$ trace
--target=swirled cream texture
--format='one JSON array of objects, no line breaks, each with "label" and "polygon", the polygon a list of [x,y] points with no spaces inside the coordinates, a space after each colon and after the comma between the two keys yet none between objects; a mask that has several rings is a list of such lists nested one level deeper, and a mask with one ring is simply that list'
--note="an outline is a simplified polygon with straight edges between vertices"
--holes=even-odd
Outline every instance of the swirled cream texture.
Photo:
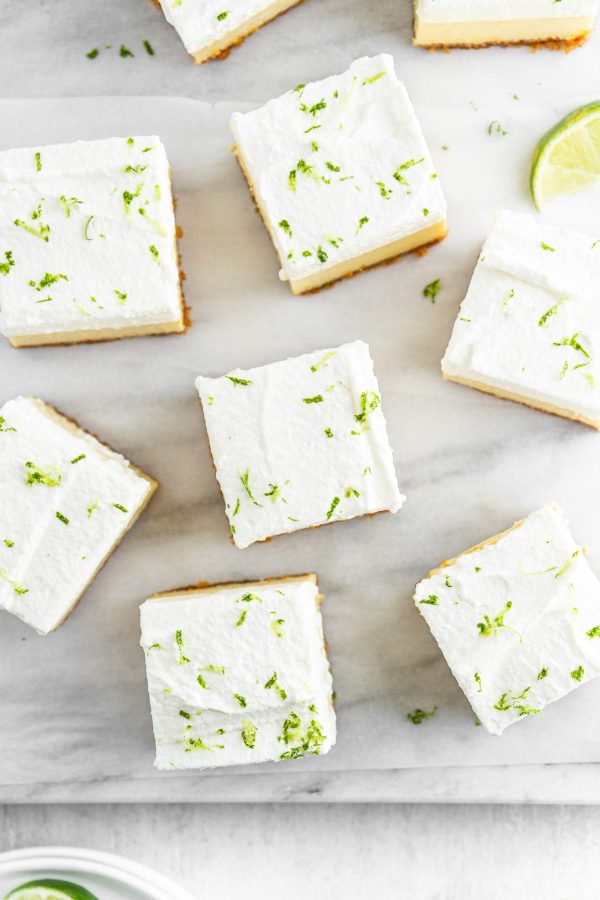
[{"label": "swirled cream texture", "polygon": [[156,136],[106,139],[0,152],[0,331],[7,337],[64,333],[67,342],[69,333],[178,322],[182,317],[175,237],[175,224],[167,158],[164,147]]},{"label": "swirled cream texture", "polygon": [[392,56],[385,54],[357,59],[345,73],[298,87],[248,114],[233,113],[231,127],[239,153],[278,252],[282,268],[281,277],[289,281],[314,274],[445,221],[446,206],[441,186],[420,126],[405,89],[395,74]]},{"label": "swirled cream texture", "polygon": [[0,407],[0,608],[17,616],[41,634],[54,630],[71,611],[97,570],[131,524],[154,490],[153,483],[136,472],[125,459],[70,423],[40,401],[32,398],[19,397]]},{"label": "swirled cream texture", "polygon": [[590,236],[538,222],[533,216],[504,211],[499,214],[494,227],[484,246],[442,362],[443,373],[449,379],[471,381],[544,406],[552,406],[600,426],[600,242]]},{"label": "swirled cream texture", "polygon": [[385,510],[397,512],[405,499],[399,492],[378,386],[367,344],[359,341],[331,348],[244,371],[238,369],[220,378],[199,377],[195,382],[202,402],[211,450],[235,545],[241,548],[275,535]]},{"label": "swirled cream texture", "polygon": [[598,0],[534,0],[416,0],[416,13],[423,24],[463,22],[552,19],[590,17],[594,18],[598,9]]},{"label": "swirled cream texture", "polygon": [[265,582],[225,585],[160,595],[145,602],[141,608],[142,646],[145,653],[150,700],[157,751],[155,766],[160,769],[214,767],[286,759],[327,753],[335,743],[336,726],[332,700],[332,681],[325,650],[317,586],[314,574]]},{"label": "swirled cream texture", "polygon": [[439,568],[417,585],[414,602],[426,620],[453,673],[483,726],[492,734],[500,734],[508,726],[525,717],[539,714],[547,704],[559,699],[578,686],[600,674],[600,583],[587,563],[582,548],[574,541],[563,512],[550,502],[507,533]]}]

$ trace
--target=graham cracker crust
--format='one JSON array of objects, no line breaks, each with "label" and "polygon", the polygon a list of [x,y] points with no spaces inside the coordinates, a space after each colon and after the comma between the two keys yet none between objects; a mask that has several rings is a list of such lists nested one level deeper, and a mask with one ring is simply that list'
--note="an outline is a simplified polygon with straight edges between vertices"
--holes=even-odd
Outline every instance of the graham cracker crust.
[{"label": "graham cracker crust", "polygon": [[[148,483],[149,490],[145,498],[135,512],[130,522],[122,530],[115,541],[106,553],[64,616],[50,631],[54,631],[64,623],[78,605],[84,594],[125,536],[129,532],[149,503],[160,484],[128,460],[126,460],[129,468]],[[61,427],[75,434],[79,437],[93,437],[110,456],[117,455],[123,457],[120,453],[98,438],[96,434],[81,427],[76,420],[67,416],[53,406],[33,396],[28,396],[28,400],[35,404],[38,410]]]},{"label": "graham cracker crust", "polygon": [[[247,579],[237,582],[219,582],[213,583],[206,581],[200,581],[196,583],[166,592],[161,592],[153,595],[147,600],[151,601],[159,599],[165,599],[183,594],[188,594],[226,590],[250,584],[254,584],[259,587],[292,582],[309,581],[317,586],[317,575],[314,573],[307,573],[298,575],[273,577],[264,579]],[[319,604],[323,599],[323,595],[319,594]]]},{"label": "graham cracker crust", "polygon": [[564,418],[588,426],[600,432],[600,421],[596,421],[580,415],[569,409],[552,404],[546,404],[512,392],[503,390],[478,381],[442,372],[444,380],[476,389],[504,400],[517,402],[530,408]]},{"label": "graham cracker crust", "polygon": [[420,258],[426,256],[430,249],[445,239],[448,234],[447,226],[445,232],[439,236],[434,238],[426,243],[410,249],[402,251],[379,261],[361,266],[350,272],[344,274],[318,287],[301,292],[302,296],[314,295],[323,290],[332,288],[341,282],[363,272],[370,270],[374,270],[385,266],[389,266],[397,262],[407,255],[412,254]]},{"label": "graham cracker crust", "polygon": [[[316,276],[308,276],[289,282],[290,288],[295,295],[308,295],[315,294],[324,288],[331,288],[336,284],[368,269],[374,269],[384,265],[388,265],[409,253],[415,253],[420,256],[426,254],[429,248],[442,241],[447,236],[448,232],[446,221],[442,221],[426,228],[417,233],[387,244],[359,256],[352,260],[347,260],[326,268],[323,272],[323,276],[327,276],[327,271],[356,263],[356,267],[339,275],[333,273],[322,282],[313,286],[304,286],[304,283],[314,281]],[[238,147],[234,145],[231,149],[235,156],[246,181],[256,210],[261,217],[276,251],[279,257],[274,236],[267,217],[255,193],[249,171]],[[422,243],[397,250],[394,249],[398,244],[409,243],[412,237],[418,238],[421,234],[425,237]],[[390,248],[389,254],[373,262],[368,261],[361,264],[361,259],[379,252],[385,252],[386,248]],[[283,265],[281,258],[279,263]]]},{"label": "graham cracker crust", "polygon": [[492,47],[500,47],[504,48],[529,46],[533,54],[544,49],[552,51],[568,53],[584,45],[590,37],[591,30],[575,37],[566,39],[547,39],[539,41],[527,41],[529,40],[478,43],[474,44],[462,43],[424,45],[413,42],[414,46],[420,47],[434,53],[439,51],[448,53],[453,49],[464,49],[477,50]]}]

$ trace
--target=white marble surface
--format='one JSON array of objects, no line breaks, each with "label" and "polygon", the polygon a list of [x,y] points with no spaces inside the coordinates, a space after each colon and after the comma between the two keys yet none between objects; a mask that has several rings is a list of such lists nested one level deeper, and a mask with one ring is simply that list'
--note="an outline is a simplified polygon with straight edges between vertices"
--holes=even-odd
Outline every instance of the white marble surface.
[{"label": "white marble surface", "polygon": [[[507,203],[525,209],[527,164],[536,137],[559,114],[589,96],[600,38],[570,56],[515,50],[429,55],[408,47],[408,2],[396,27],[397,4],[307,3],[251,39],[227,60],[195,69],[149,0],[128,0],[108,5],[41,1],[26,8],[9,1],[4,31],[12,51],[0,57],[0,94],[21,96],[168,91],[207,99],[260,100],[299,81],[339,69],[359,53],[391,49],[421,112],[451,203],[451,238],[423,259],[412,258],[353,280],[315,298],[293,298],[277,280],[274,256],[226,147],[226,106],[210,111],[178,101],[2,104],[2,146],[97,135],[110,124],[117,133],[158,129],[172,154],[194,326],[188,336],[102,346],[19,352],[0,346],[2,399],[18,391],[38,393],[81,421],[163,481],[163,490],[60,633],[38,640],[12,619],[2,616],[3,714],[13,727],[0,731],[0,800],[126,799],[488,799],[577,801],[598,797],[598,686],[589,684],[538,720],[522,723],[499,741],[482,734],[410,600],[415,580],[440,560],[495,532],[552,495],[567,508],[578,538],[590,544],[592,563],[600,570],[600,485],[585,474],[593,469],[599,437],[579,427],[440,382],[438,364],[492,210]],[[324,609],[340,709],[340,745],[330,757],[240,774],[161,777],[151,772],[152,746],[141,655],[137,649],[137,604],[150,592],[197,580],[261,576],[316,568],[328,599]],[[292,536],[242,553],[230,546],[192,382],[197,371],[212,374],[355,338],[370,340],[407,506],[400,514]],[[90,62],[84,52],[105,42],[128,44],[138,55],[123,60],[111,49]],[[404,719],[408,709],[437,704],[439,717],[417,729]],[[422,285],[441,275],[445,287],[434,307],[420,296]],[[511,133],[504,139],[488,138],[485,125],[500,117]],[[140,47],[142,38],[150,39],[158,55],[149,58]]]},{"label": "white marble surface", "polygon": [[[151,0],[114,0],[100,4],[95,0],[2,0],[3,53],[0,58],[0,97],[75,96],[105,94],[175,94],[214,102],[242,97],[249,101],[263,101],[298,83],[343,70],[352,59],[364,54],[391,52],[415,102],[504,101],[515,93],[525,96],[546,94],[556,103],[569,102],[580,93],[593,91],[600,43],[598,30],[586,46],[567,55],[545,51],[532,54],[528,48],[493,48],[470,52],[432,53],[410,46],[413,0],[306,0],[235,48],[229,57],[195,68],[177,36]],[[113,47],[92,60],[86,59],[86,52],[110,43]],[[117,52],[122,43],[136,54],[134,58],[121,58]],[[150,40],[156,55],[150,58],[141,45],[143,40]]]},{"label": "white marble surface", "polygon": [[597,865],[600,852],[600,808],[553,807],[370,805],[275,806],[175,805],[164,806],[0,807],[0,850],[46,843],[80,845],[121,854],[153,866],[177,879],[199,899],[243,897],[247,900],[304,900],[308,897],[332,900],[396,900],[403,897],[413,900],[572,900],[597,900]]}]

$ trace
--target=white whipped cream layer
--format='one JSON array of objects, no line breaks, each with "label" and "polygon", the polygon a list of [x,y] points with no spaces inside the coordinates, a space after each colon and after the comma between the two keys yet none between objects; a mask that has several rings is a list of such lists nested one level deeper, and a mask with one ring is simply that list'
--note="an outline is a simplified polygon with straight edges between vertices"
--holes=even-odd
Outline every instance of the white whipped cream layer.
[{"label": "white whipped cream layer", "polygon": [[210,446],[234,541],[240,549],[274,535],[385,510],[397,512],[406,498],[399,492],[378,386],[368,346],[359,341],[243,371],[238,369],[220,378],[198,377],[196,383],[205,416]]},{"label": "white whipped cream layer", "polygon": [[558,406],[600,424],[600,241],[593,237],[541,223],[534,216],[503,211],[498,216],[493,229],[484,246],[442,362],[442,370],[447,376],[470,379],[533,401]]},{"label": "white whipped cream layer", "polygon": [[181,320],[180,296],[173,205],[167,156],[158,136],[134,137],[0,151],[0,331],[6,336],[42,335],[165,323]]},{"label": "white whipped cream layer", "polygon": [[574,541],[562,510],[549,502],[496,542],[465,554],[417,584],[415,603],[426,620],[453,673],[483,726],[492,734],[499,734],[508,726],[528,715],[537,715],[546,705],[600,674],[600,583],[590,568],[581,547]]},{"label": "white whipped cream layer", "polygon": [[225,0],[159,0],[166,19],[175,28],[188,52],[193,55],[200,53],[223,39],[231,32],[235,32],[248,21],[270,7],[275,0],[235,0],[235,4],[230,4]]},{"label": "white whipped cream layer", "polygon": [[14,614],[41,634],[54,630],[69,613],[100,565],[132,521],[151,490],[150,483],[135,472],[124,458],[103,445],[89,434],[73,431],[56,420],[52,410],[33,398],[18,397],[0,407],[0,608]]},{"label": "white whipped cream layer", "polygon": [[149,599],[141,607],[142,646],[145,651],[148,683],[157,753],[155,765],[160,769],[212,767],[252,763],[327,753],[336,741],[336,723],[332,700],[332,681],[325,650],[317,587],[314,575],[264,582],[222,586]]},{"label": "white whipped cream layer", "polygon": [[260,206],[264,212],[282,265],[281,278],[294,280],[351,259],[445,220],[446,204],[425,139],[406,90],[395,74],[392,56],[385,54],[357,59],[345,73],[301,86],[247,114],[233,113],[230,126]]},{"label": "white whipped cream layer", "polygon": [[524,0],[416,0],[416,14],[422,23],[440,23],[494,21],[577,18],[581,17],[595,19],[600,0]]}]

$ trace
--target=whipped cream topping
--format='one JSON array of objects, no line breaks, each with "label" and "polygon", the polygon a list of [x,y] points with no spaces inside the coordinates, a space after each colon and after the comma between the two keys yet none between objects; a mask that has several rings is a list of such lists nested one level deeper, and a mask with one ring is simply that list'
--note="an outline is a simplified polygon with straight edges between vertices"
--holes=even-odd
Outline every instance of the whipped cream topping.
[{"label": "whipped cream topping", "polygon": [[499,734],[507,727],[527,715],[537,715],[546,705],[600,674],[600,583],[590,568],[581,547],[573,540],[564,514],[555,504],[548,503],[498,540],[463,556],[433,573],[416,586],[415,603],[426,620],[453,673],[483,726],[491,733]]},{"label": "whipped cream topping", "polygon": [[88,434],[77,429],[40,401],[32,398],[19,397],[0,407],[0,608],[14,614],[41,634],[45,634],[57,627],[70,612],[100,565],[135,517],[138,510],[153,489],[150,482],[136,473],[126,460]]},{"label": "whipped cream topping", "polygon": [[241,548],[274,535],[385,510],[397,512],[406,499],[399,492],[378,386],[367,344],[358,341],[331,349],[327,349],[244,371],[238,369],[220,378],[198,377],[196,384],[202,403],[211,449],[235,545]]},{"label": "whipped cream topping", "polygon": [[502,211],[484,246],[442,362],[442,370],[447,377],[469,379],[548,405],[557,406],[600,424],[600,241],[590,236],[540,223],[533,216]]},{"label": "whipped cream topping", "polygon": [[230,127],[268,225],[282,265],[281,278],[292,280],[317,272],[444,221],[447,212],[441,186],[420,126],[403,84],[398,80],[390,54],[356,60],[345,73],[298,87],[247,114],[233,113]]},{"label": "whipped cream topping", "polygon": [[141,607],[142,646],[145,652],[148,682],[157,753],[155,765],[160,769],[213,767],[285,759],[327,753],[335,743],[336,729],[332,698],[332,681],[325,650],[316,578],[310,575],[264,582],[217,586],[150,598]]},{"label": "whipped cream topping", "polygon": [[231,32],[237,31],[246,22],[272,5],[273,0],[238,0],[230,6],[225,0],[159,0],[166,19],[175,28],[188,52],[193,55],[198,54],[224,38]]},{"label": "whipped cream topping", "polygon": [[0,151],[0,331],[6,336],[43,335],[175,322],[181,319],[179,280],[175,239],[175,224],[168,163],[164,147],[156,136],[113,139]]},{"label": "whipped cream topping", "polygon": [[491,21],[550,19],[589,17],[594,18],[598,10],[599,0],[532,0],[416,0],[416,13],[422,23]]}]

